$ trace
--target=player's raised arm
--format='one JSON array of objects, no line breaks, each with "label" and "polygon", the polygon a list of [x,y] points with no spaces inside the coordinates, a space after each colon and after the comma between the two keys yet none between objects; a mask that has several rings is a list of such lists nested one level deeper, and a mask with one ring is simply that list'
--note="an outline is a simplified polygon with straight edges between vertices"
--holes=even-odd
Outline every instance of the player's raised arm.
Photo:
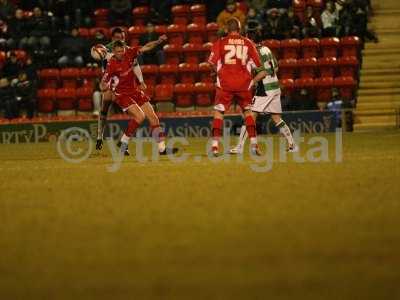
[{"label": "player's raised arm", "polygon": [[256,71],[256,75],[252,80],[250,84],[249,89],[250,89],[254,86],[261,80],[267,76],[267,72],[264,67],[262,63],[258,52],[255,45],[251,42],[249,46],[249,58],[252,62],[254,64]]},{"label": "player's raised arm", "polygon": [[149,42],[140,48],[139,51],[142,53],[147,52],[153,50],[153,49],[167,40],[167,36],[165,35],[161,35],[158,40]]}]

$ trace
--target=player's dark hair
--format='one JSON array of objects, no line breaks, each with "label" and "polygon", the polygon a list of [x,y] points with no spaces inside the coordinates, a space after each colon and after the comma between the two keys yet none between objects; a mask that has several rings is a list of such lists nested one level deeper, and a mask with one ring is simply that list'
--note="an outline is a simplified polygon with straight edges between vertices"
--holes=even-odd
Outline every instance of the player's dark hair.
[{"label": "player's dark hair", "polygon": [[241,26],[240,20],[234,17],[231,17],[227,22],[226,28],[227,28],[228,33],[233,32],[240,32]]},{"label": "player's dark hair", "polygon": [[113,49],[120,47],[124,48],[123,47],[125,46],[124,42],[117,40],[119,41],[115,41],[113,44]]},{"label": "player's dark hair", "polygon": [[111,33],[112,37],[113,36],[116,34],[122,34],[124,33],[122,29],[119,27],[117,27],[113,29]]}]

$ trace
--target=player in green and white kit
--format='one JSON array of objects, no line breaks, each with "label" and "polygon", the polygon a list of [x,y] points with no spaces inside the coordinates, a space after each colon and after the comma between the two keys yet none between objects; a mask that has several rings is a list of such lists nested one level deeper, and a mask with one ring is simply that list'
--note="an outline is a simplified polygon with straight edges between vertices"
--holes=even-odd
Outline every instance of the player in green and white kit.
[{"label": "player in green and white kit", "polygon": [[[278,127],[281,134],[286,138],[288,145],[288,152],[297,152],[298,148],[295,143],[290,130],[286,123],[281,117],[282,112],[281,103],[281,91],[277,75],[278,67],[278,63],[276,59],[269,48],[258,43],[257,48],[265,70],[267,71],[267,76],[257,84],[256,90],[251,109],[256,120],[257,114],[271,114],[271,117],[274,122],[276,127]],[[241,131],[238,143],[235,147],[230,150],[230,154],[239,154],[243,152],[245,142],[248,136],[245,125],[243,125]]]}]

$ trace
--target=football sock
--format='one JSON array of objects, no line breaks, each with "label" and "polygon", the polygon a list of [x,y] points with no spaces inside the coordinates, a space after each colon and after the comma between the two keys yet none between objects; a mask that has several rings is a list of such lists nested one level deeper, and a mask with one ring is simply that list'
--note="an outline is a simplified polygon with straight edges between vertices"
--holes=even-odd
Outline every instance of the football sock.
[{"label": "football sock", "polygon": [[239,137],[238,145],[237,146],[242,149],[243,148],[245,143],[248,136],[247,130],[246,129],[246,125],[242,125]]},{"label": "football sock", "polygon": [[257,144],[256,130],[254,118],[252,116],[248,116],[246,117],[245,118],[245,122],[246,130],[250,139],[250,142],[252,145]]},{"label": "football sock", "polygon": [[214,119],[212,125],[212,132],[213,142],[212,146],[214,147],[218,147],[218,142],[222,135],[223,120],[221,119]]},{"label": "football sock", "polygon": [[160,125],[155,125],[157,126],[151,126],[151,132],[152,136],[158,144],[159,153],[160,152],[164,152],[166,148],[165,141],[165,134]]},{"label": "football sock", "polygon": [[293,145],[294,144],[294,140],[290,130],[285,121],[281,119],[276,125],[277,128],[279,128],[280,133],[285,137],[289,145]]},{"label": "football sock", "polygon": [[[138,124],[134,119],[130,119],[132,120],[129,120],[128,125],[125,131],[123,136],[122,136],[121,141],[123,142],[126,142],[126,137],[129,142],[129,140],[135,132],[137,128],[138,128],[140,124]],[[124,141],[122,139],[123,138],[124,138]]]}]

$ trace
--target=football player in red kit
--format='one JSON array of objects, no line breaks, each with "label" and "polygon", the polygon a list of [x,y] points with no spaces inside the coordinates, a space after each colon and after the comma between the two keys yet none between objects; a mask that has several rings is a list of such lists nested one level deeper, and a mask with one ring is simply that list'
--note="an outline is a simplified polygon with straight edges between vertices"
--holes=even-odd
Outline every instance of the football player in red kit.
[{"label": "football player in red kit", "polygon": [[[214,110],[214,119],[212,125],[212,135],[213,137],[212,150],[213,155],[217,156],[219,153],[219,141],[222,135],[223,129],[223,122],[224,112],[229,109],[235,97],[242,110],[248,134],[249,134],[252,153],[259,154],[257,142],[255,121],[250,111],[253,94],[253,88],[257,82],[266,76],[266,72],[263,68],[258,52],[254,43],[249,39],[240,34],[240,20],[233,18],[227,21],[227,36],[220,39],[215,42],[212,47],[209,61],[215,68],[217,75],[217,87]],[[253,79],[251,67],[255,65],[259,72]]]},{"label": "football player in red kit", "polygon": [[[168,154],[168,149],[165,149],[164,134],[160,127],[159,121],[149,101],[149,99],[138,85],[132,66],[134,61],[140,53],[141,47],[126,47],[124,42],[116,41],[113,46],[113,56],[109,61],[107,68],[100,85],[104,88],[109,88],[115,92],[115,102],[120,106],[122,110],[128,113],[132,118],[128,123],[128,125],[120,141],[121,153],[126,153],[128,148],[128,142],[147,115],[149,119],[152,130],[152,134],[156,139],[159,145],[159,154]],[[177,152],[174,148],[172,152]]]}]

